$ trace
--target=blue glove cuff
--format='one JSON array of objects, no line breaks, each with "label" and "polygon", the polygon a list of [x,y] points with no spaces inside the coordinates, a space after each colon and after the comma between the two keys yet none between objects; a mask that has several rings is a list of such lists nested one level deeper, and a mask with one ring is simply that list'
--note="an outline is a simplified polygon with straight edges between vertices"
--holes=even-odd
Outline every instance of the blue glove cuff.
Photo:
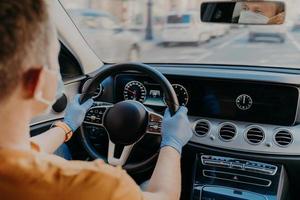
[{"label": "blue glove cuff", "polygon": [[68,125],[70,129],[71,129],[73,133],[79,128],[77,127],[72,126],[72,123],[71,122],[67,122],[69,121],[64,119],[63,122]]},{"label": "blue glove cuff", "polygon": [[168,146],[172,147],[173,148],[181,155],[182,151],[182,149],[183,145],[182,145],[175,140],[176,139],[170,138],[163,138],[161,144],[160,148],[161,147],[162,148]]}]

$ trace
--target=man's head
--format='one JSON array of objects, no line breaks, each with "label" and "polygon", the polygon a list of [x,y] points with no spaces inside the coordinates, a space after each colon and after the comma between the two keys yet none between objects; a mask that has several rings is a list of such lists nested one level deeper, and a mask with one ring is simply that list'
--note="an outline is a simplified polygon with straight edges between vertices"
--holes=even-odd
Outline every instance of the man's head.
[{"label": "man's head", "polygon": [[284,7],[283,4],[278,3],[274,2],[245,2],[243,8],[244,10],[248,10],[253,12],[256,13],[263,15],[269,18],[271,18],[284,11]]},{"label": "man's head", "polygon": [[[0,101],[2,104],[8,101],[14,100],[22,104],[23,102],[27,106],[31,107],[33,114],[37,114],[43,111],[48,107],[44,102],[53,101],[55,97],[57,85],[57,79],[59,75],[58,55],[59,47],[55,31],[48,14],[48,7],[43,0],[0,0]],[[41,99],[46,100],[41,102]]]}]

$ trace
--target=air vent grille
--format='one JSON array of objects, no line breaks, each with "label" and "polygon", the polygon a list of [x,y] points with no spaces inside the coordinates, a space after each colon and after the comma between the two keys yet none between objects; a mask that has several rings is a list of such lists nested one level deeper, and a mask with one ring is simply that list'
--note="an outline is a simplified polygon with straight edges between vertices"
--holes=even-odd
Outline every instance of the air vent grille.
[{"label": "air vent grille", "polygon": [[93,95],[93,97],[94,99],[102,95],[103,91],[103,87],[102,84],[99,84],[99,85]]},{"label": "air vent grille", "polygon": [[293,136],[292,136],[291,132],[290,132],[287,130],[282,130],[278,131],[275,135],[275,143],[280,146],[282,147],[286,147],[290,145],[291,144],[293,140]]},{"label": "air vent grille", "polygon": [[230,141],[235,137],[237,132],[236,127],[232,124],[226,123],[222,125],[221,126],[221,127],[219,131],[219,135],[222,140],[225,141]]},{"label": "air vent grille", "polygon": [[194,128],[194,132],[195,132],[197,136],[203,137],[207,135],[209,133],[210,129],[210,125],[208,121],[204,120],[201,120],[197,121],[195,126]]},{"label": "air vent grille", "polygon": [[246,134],[246,137],[249,143],[254,144],[256,145],[261,143],[264,140],[265,136],[264,132],[261,128],[257,127],[253,127],[249,129]]}]

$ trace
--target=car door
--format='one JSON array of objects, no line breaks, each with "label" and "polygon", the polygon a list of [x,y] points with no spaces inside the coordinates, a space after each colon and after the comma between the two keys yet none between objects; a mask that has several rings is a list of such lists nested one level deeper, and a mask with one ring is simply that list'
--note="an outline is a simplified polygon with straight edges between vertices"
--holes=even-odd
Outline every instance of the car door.
[{"label": "car door", "polygon": [[[103,64],[96,54],[92,51],[90,47],[82,36],[65,10],[58,0],[54,0],[52,5],[55,12],[53,16],[53,21],[57,29],[58,35],[58,39],[61,44],[61,50],[59,56],[60,71],[64,82],[64,87],[65,101],[60,102],[57,109],[52,108],[48,111],[33,119],[30,124],[31,137],[40,134],[49,129],[54,121],[61,120],[64,116],[64,112],[67,105],[76,94],[80,92],[81,87],[86,80],[88,75],[100,68]],[[81,159],[85,159],[85,155],[81,156],[82,152],[79,148],[76,152],[79,154],[76,158]],[[76,148],[77,146],[72,145]]]}]

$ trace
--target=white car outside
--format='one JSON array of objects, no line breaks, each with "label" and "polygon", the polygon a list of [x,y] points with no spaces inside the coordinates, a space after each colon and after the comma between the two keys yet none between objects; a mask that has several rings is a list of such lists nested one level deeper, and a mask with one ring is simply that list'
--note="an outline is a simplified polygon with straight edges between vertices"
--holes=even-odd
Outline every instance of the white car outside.
[{"label": "white car outside", "polygon": [[161,40],[162,44],[167,45],[170,43],[191,43],[198,44],[201,42],[205,42],[207,41],[212,37],[209,25],[200,21],[199,13],[191,12],[185,12],[181,14],[177,13],[171,13],[166,16],[166,18],[165,23],[163,28]]},{"label": "white car outside", "polygon": [[122,27],[115,19],[113,16],[107,13],[96,10],[88,9],[80,9],[78,10],[69,10],[68,12],[71,16],[74,22],[86,39],[88,43],[92,48],[97,55],[102,57],[104,61],[109,62],[119,62],[134,61],[138,61],[140,57],[140,53],[141,49],[140,44],[140,40],[138,36]]}]

